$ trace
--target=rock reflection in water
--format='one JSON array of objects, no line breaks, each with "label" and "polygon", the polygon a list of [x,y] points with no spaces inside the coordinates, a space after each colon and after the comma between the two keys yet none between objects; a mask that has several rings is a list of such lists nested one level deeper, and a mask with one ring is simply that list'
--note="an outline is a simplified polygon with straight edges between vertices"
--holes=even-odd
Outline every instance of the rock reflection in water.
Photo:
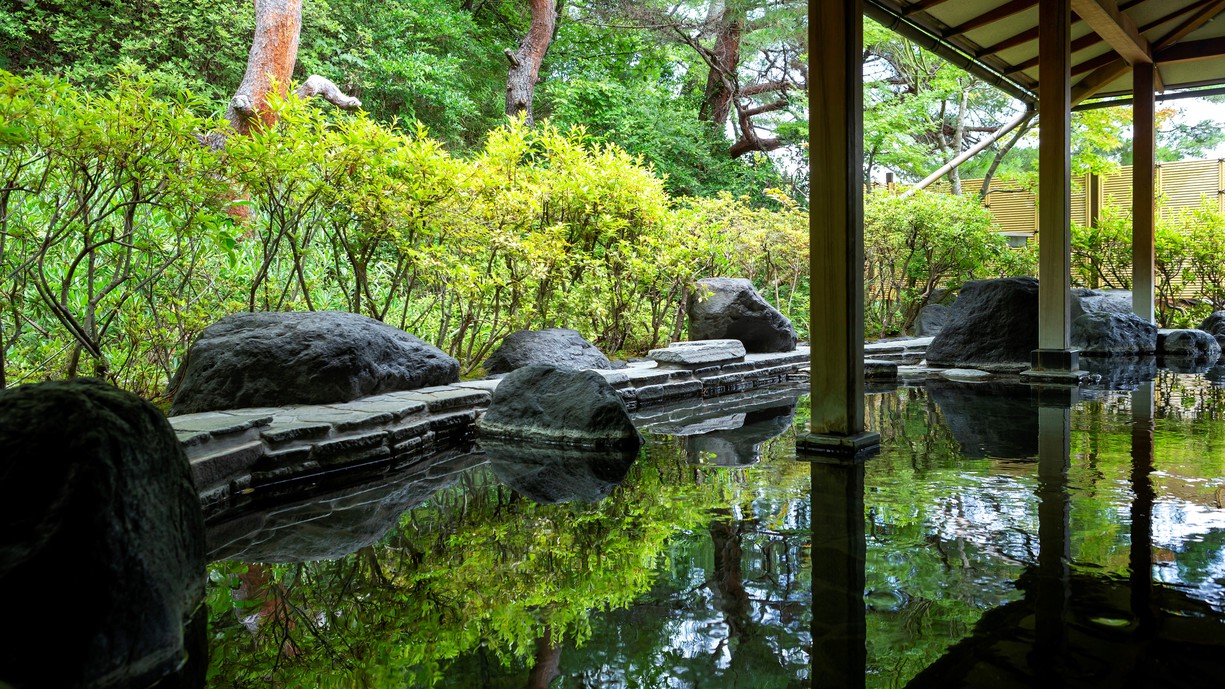
[{"label": "rock reflection in water", "polygon": [[760,458],[760,448],[767,441],[779,436],[792,426],[796,407],[793,403],[789,405],[762,409],[735,416],[743,421],[739,427],[705,433],[688,437],[688,455],[691,462],[712,464],[719,466],[742,466],[752,464]]},{"label": "rock reflection in water", "polygon": [[990,382],[982,383],[963,383],[941,380],[929,380],[926,386],[931,398],[941,410],[946,425],[960,445],[962,454],[967,458],[1002,458],[1023,459],[1035,457],[1038,451],[1038,406],[1032,399],[1030,387],[1019,383]]},{"label": "rock reflection in water", "polygon": [[616,486],[624,480],[637,455],[637,451],[597,450],[550,446],[486,439],[481,443],[494,474],[508,487],[534,502],[549,504],[577,501],[584,502],[596,502],[608,496]]}]

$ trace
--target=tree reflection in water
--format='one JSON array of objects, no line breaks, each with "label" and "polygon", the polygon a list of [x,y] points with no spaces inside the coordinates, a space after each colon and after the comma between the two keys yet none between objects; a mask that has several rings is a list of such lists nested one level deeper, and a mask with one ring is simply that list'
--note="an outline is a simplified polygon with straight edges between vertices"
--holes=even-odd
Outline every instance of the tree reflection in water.
[{"label": "tree reflection in water", "polygon": [[[1043,442],[1008,437],[1009,412],[994,405],[976,419],[973,392],[904,388],[868,397],[870,422],[883,436],[882,453],[859,467],[862,503],[847,492],[839,509],[838,487],[859,485],[793,459],[794,431],[760,444],[761,457],[723,467],[692,459],[692,437],[653,436],[622,482],[610,491],[602,480],[586,482],[597,502],[532,503],[500,483],[490,467],[477,467],[405,515],[377,545],[331,561],[252,565],[218,562],[212,573],[212,686],[698,687],[846,686],[859,677],[867,687],[919,686],[956,666],[946,680],[975,686],[963,661],[1004,637],[991,633],[1012,625],[1035,630],[1036,600],[1056,632],[1041,643],[1038,655],[1066,661],[1087,655],[1085,629],[1153,628],[1177,609],[1205,643],[1219,636],[1225,612],[1225,517],[1216,501],[1225,479],[1225,391],[1202,377],[1161,372],[1154,386],[1152,418],[1133,420],[1131,391],[1087,388],[1083,400],[1040,425],[1041,403],[1022,398],[1014,408],[1013,431],[1058,425],[1061,451],[1042,468]],[[1184,658],[1172,678],[1224,671],[1219,660]],[[557,486],[534,469],[513,473],[537,486]],[[822,660],[830,637],[846,645],[846,652]],[[829,568],[843,568],[845,585],[830,586]],[[858,547],[853,533],[854,512],[863,514]],[[856,622],[856,587],[863,589],[862,613]],[[806,423],[807,405],[795,410],[797,426]],[[1004,425],[984,434],[974,423]],[[1002,448],[1033,448],[1032,452],[1006,454]],[[827,544],[842,537],[841,555]],[[1149,539],[1153,549],[1130,547]]]}]

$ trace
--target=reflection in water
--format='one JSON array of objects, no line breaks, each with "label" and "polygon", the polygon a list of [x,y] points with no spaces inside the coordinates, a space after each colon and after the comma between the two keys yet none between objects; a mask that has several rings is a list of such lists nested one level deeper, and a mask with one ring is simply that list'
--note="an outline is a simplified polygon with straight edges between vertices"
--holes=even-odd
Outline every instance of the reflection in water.
[{"label": "reflection in water", "polygon": [[503,484],[534,502],[547,504],[574,501],[594,503],[609,496],[615,487],[623,481],[637,454],[637,450],[630,452],[604,449],[596,450],[533,445],[529,443],[486,439],[480,442],[493,472]]},{"label": "reflection in water", "polygon": [[866,648],[865,575],[864,466],[862,461],[836,462],[813,461],[812,466],[812,598],[814,607],[812,665],[819,670],[813,674],[813,687],[864,687],[867,665]]},{"label": "reflection in water", "polygon": [[[792,431],[761,441],[751,465],[717,466],[690,462],[691,436],[655,433],[629,468],[537,456],[462,468],[424,467],[419,476],[440,486],[432,495],[407,484],[387,491],[390,510],[398,499],[414,503],[374,545],[324,561],[294,564],[219,562],[212,569],[210,593],[213,686],[334,686],[609,687],[992,686],[1194,686],[1225,673],[1221,652],[1225,610],[1225,518],[1216,493],[1225,494],[1225,390],[1208,380],[1161,371],[1151,386],[1138,381],[1130,392],[1106,380],[1070,410],[1029,392],[993,407],[949,386],[907,387],[868,398],[871,423],[884,436],[881,455],[854,466],[822,465],[794,461]],[[752,410],[726,407],[692,423],[664,418],[677,431],[723,432],[747,426]],[[287,543],[303,542],[312,532],[276,515],[294,507],[248,517],[301,532]],[[371,488],[350,496],[329,495],[334,507],[379,500]],[[802,401],[794,416],[804,424],[808,407]],[[246,541],[270,544],[272,536],[256,535]]]}]

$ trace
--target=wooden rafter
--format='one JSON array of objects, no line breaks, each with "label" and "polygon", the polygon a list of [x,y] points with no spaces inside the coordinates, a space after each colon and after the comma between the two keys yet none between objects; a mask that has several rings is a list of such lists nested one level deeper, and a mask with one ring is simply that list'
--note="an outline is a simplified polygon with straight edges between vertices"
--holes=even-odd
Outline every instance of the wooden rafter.
[{"label": "wooden rafter", "polygon": [[1141,33],[1133,21],[1118,8],[1114,0],[1070,0],[1074,11],[1117,53],[1130,64],[1152,63],[1152,51],[1148,41]]},{"label": "wooden rafter", "polygon": [[[1144,33],[1152,29],[1167,23],[1214,0],[1205,0],[1199,5],[1191,5],[1147,23],[1139,27],[1140,33]],[[1071,49],[1074,54],[1103,42],[1103,38],[1095,33],[1090,33],[1072,41]],[[1012,75],[1038,66],[1038,57],[1035,56],[1016,65],[1006,73]],[[1131,2],[1132,6],[1139,3]]]},{"label": "wooden rafter", "polygon": [[904,8],[903,13],[904,16],[910,16],[917,13],[924,12],[932,8],[949,1],[950,0],[922,0]]},{"label": "wooden rafter", "polygon": [[960,35],[981,27],[997,22],[1037,5],[1039,0],[1011,0],[1011,1],[993,10],[986,12],[966,21],[959,25],[948,30],[946,36]]},{"label": "wooden rafter", "polygon": [[1225,57],[1225,37],[1219,37],[1202,40],[1175,44],[1155,54],[1155,61],[1161,64],[1192,61],[1221,57]]},{"label": "wooden rafter", "polygon": [[[1159,53],[1173,45],[1184,37],[1202,26],[1225,10],[1225,0],[1212,0],[1199,6],[1199,10],[1172,31],[1151,45],[1153,52]],[[1091,96],[1128,71],[1129,66],[1125,60],[1119,58],[1111,63],[1101,66],[1077,83],[1073,89],[1072,102],[1076,104]]]},{"label": "wooden rafter", "polygon": [[[1037,40],[1039,28],[1033,27],[980,50],[974,57],[981,58]],[[1139,27],[1141,33],[1171,21],[1181,16],[1213,4],[1217,0],[1202,0],[1198,3],[1186,6]],[[1102,42],[1102,38],[1093,32],[1073,41],[1072,48],[1074,53]],[[1018,72],[1037,66],[1037,56],[1016,66],[1011,72]],[[1145,0],[1130,0],[1119,5],[1120,10],[1126,10],[1139,4]],[[1073,23],[1080,20],[1074,11],[1073,16]]]}]

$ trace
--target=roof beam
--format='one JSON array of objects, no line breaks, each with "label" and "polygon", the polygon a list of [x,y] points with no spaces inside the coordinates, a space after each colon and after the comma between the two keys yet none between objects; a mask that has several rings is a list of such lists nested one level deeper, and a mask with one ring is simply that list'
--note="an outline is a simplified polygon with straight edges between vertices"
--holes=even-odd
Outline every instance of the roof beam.
[{"label": "roof beam", "polygon": [[1154,57],[1156,62],[1160,64],[1201,60],[1225,56],[1225,37],[1218,37],[1196,41],[1175,44],[1157,53]]},{"label": "roof beam", "polygon": [[[1214,0],[1204,0],[1199,6],[1193,5],[1185,7],[1170,14],[1147,23],[1138,27],[1138,31],[1142,34],[1156,27],[1167,23]],[[1095,33],[1090,33],[1072,41],[1071,49],[1074,54],[1102,42],[1103,38]],[[1011,74],[1022,72],[1038,65],[1038,57],[1037,56],[1017,64],[1005,72]],[[1033,32],[1036,38],[1036,27]],[[1130,5],[1138,4],[1133,1]],[[1073,70],[1074,75],[1079,73]],[[1120,8],[1126,7],[1122,4]]]},{"label": "roof beam", "polygon": [[1213,0],[1204,5],[1194,14],[1170,33],[1155,43],[1152,49],[1159,51],[1169,47],[1213,19],[1225,9],[1225,0]]},{"label": "roof beam", "polygon": [[922,0],[903,9],[903,16],[909,17],[914,14],[927,11],[929,9],[949,1],[950,0]]},{"label": "roof beam", "polygon": [[[1173,45],[1184,37],[1202,26],[1225,10],[1225,0],[1212,0],[1200,6],[1199,10],[1172,31],[1150,46],[1153,52],[1159,53]],[[1075,104],[1093,95],[1127,71],[1128,66],[1125,60],[1121,59],[1103,66],[1088,75],[1072,88],[1072,102]]]},{"label": "roof beam", "polygon": [[1148,42],[1140,32],[1133,21],[1119,10],[1114,0],[1071,0],[1071,4],[1076,13],[1130,65],[1138,63],[1152,63],[1152,52]]},{"label": "roof beam", "polygon": [[[1038,36],[1038,28],[1034,27],[1002,40],[977,52],[975,57],[982,58],[1036,40]],[[1171,21],[1182,15],[1203,8],[1216,0],[1202,0],[1197,4],[1189,5],[1139,27],[1140,34]],[[1071,47],[1074,53],[1102,42],[1102,38],[1095,33],[1091,33],[1074,40]],[[1037,57],[1017,65],[1009,73],[1022,71],[1037,66]],[[1143,0],[1130,0],[1118,6],[1122,11],[1140,4]],[[1079,19],[1074,11],[1073,16],[1074,23]]]}]

